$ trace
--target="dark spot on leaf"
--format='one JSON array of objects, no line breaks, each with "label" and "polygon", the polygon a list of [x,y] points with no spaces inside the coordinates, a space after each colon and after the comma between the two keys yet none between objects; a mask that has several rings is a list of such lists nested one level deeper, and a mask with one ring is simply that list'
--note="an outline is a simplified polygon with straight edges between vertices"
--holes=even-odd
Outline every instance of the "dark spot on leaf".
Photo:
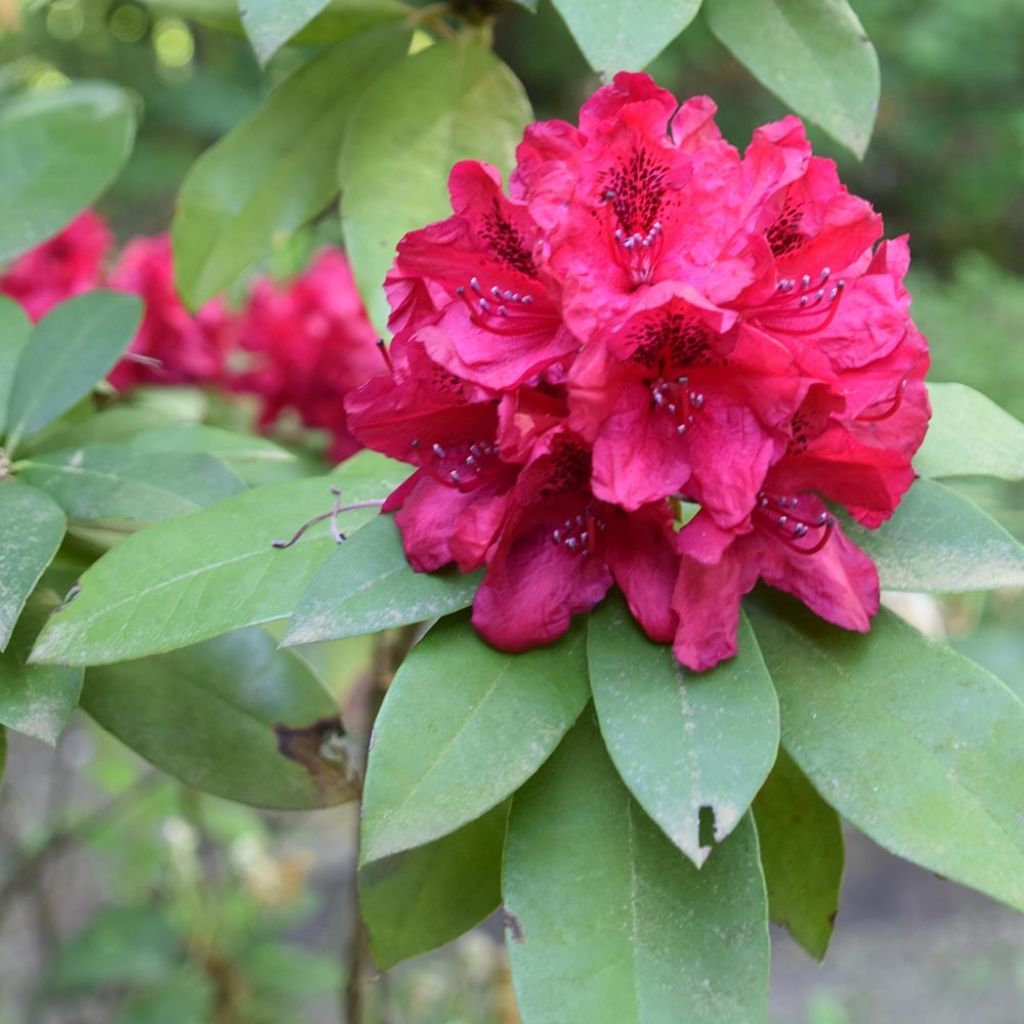
[{"label": "dark spot on leaf", "polygon": [[507,910],[503,908],[504,924],[512,940],[517,943],[521,943],[525,941],[525,937],[518,917]]},{"label": "dark spot on leaf", "polygon": [[307,771],[325,804],[335,804],[356,798],[361,789],[362,781],[355,750],[347,736],[339,716],[330,716],[303,727],[293,727],[280,723],[274,726],[279,752],[285,757],[296,762]]},{"label": "dark spot on leaf", "polygon": [[710,847],[715,845],[715,815],[714,808],[710,805],[702,805],[699,811],[699,823],[698,842],[701,847]]},{"label": "dark spot on leaf", "polygon": [[828,922],[830,926],[834,926],[838,911],[834,909],[828,916]]}]

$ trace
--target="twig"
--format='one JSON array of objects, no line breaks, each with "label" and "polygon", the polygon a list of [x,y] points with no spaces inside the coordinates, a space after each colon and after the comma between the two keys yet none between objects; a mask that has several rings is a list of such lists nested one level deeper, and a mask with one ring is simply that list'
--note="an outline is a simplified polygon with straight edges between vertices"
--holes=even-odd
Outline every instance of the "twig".
[{"label": "twig", "polygon": [[[366,996],[365,983],[370,963],[368,938],[360,911],[358,887],[359,836],[357,826],[355,845],[355,864],[352,877],[349,903],[353,912],[352,925],[345,951],[345,989],[341,992],[345,1024],[366,1024]],[[390,631],[377,636],[374,643],[371,684],[369,690],[364,727],[365,740],[358,750],[360,774],[364,776],[373,726],[387,690],[395,674],[418,635],[418,626],[407,626],[400,630]]]},{"label": "twig", "polygon": [[93,834],[114,819],[162,781],[161,776],[155,774],[147,774],[100,806],[89,815],[72,825],[54,832],[43,846],[17,864],[0,886],[0,924],[19,895],[32,887],[51,862],[78,846]]}]

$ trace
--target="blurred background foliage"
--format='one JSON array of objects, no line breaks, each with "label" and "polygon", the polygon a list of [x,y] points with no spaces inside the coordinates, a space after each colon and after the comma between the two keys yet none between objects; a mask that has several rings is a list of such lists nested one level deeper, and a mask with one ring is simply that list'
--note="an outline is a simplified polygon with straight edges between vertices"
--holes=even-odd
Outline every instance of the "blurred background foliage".
[{"label": "blurred background foliage", "polygon": [[[160,777],[81,717],[53,752],[22,737],[0,804],[0,1024],[112,1021],[116,1024],[337,1021],[341,950],[350,924],[352,826],[350,808],[299,816],[262,814],[201,795]],[[1024,4],[1011,0],[854,0],[853,5],[879,52],[883,91],[875,135],[863,164],[811,128],[817,150],[838,160],[844,181],[883,211],[889,234],[910,233],[915,262],[910,281],[916,318],[932,343],[934,379],[965,381],[1024,418],[1024,60]],[[276,55],[264,76],[244,39],[196,23],[183,15],[224,10],[219,0],[0,0],[0,98],[25,88],[52,88],[71,78],[103,78],[128,87],[142,116],[138,145],[124,174],[100,207],[122,238],[167,228],[177,188],[194,158],[247,114],[302,57],[293,48]],[[894,1024],[920,1015],[931,1022],[1013,1023],[1024,1000],[1024,930],[1010,912],[902,865],[852,836],[846,894],[834,951],[822,974],[780,940],[773,1001],[779,1022]],[[517,1017],[495,929],[474,932],[451,949],[405,966],[376,991],[378,1020],[395,1024],[512,1023]],[[511,9],[498,20],[497,49],[524,81],[539,117],[571,117],[596,83],[548,0],[532,15]],[[707,92],[717,101],[724,133],[741,147],[756,125],[786,113],[716,41],[698,19],[649,69],[679,95]],[[927,630],[942,632],[1024,695],[1024,601],[1004,592],[903,608]],[[348,648],[323,669],[348,713],[357,714],[364,651]],[[987,482],[973,492],[1016,534],[1024,535],[1024,493]],[[314,239],[339,237],[330,216],[272,257],[270,270],[284,274],[305,262]]]}]

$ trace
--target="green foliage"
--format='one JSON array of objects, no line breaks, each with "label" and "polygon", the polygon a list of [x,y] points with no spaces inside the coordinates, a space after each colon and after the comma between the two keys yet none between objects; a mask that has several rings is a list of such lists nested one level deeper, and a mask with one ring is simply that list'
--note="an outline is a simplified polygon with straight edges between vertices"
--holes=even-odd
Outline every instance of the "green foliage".
[{"label": "green foliage", "polygon": [[31,324],[19,305],[6,297],[0,295],[0,437],[5,432],[7,421],[7,412],[12,389],[14,372],[22,350],[31,330]]},{"label": "green foliage", "polygon": [[704,0],[704,13],[711,31],[763,84],[800,114],[811,119],[859,157],[863,157],[869,143],[879,101],[880,83],[878,58],[857,17],[846,0],[755,0]]},{"label": "green foliage", "polygon": [[476,820],[430,843],[363,864],[359,869],[360,910],[370,934],[374,959],[379,968],[386,969],[402,960],[434,949],[466,932],[496,908],[501,900],[501,865],[509,806],[503,802]]},{"label": "green foliage", "polygon": [[598,721],[611,758],[635,799],[698,868],[705,862],[713,847],[736,829],[775,761],[779,738],[778,704],[770,679],[747,623],[741,626],[739,656],[704,674],[690,673],[679,664],[668,645],[650,643],[632,617],[624,600],[612,597],[591,617],[588,633],[589,671]]},{"label": "green foliage", "polygon": [[363,796],[361,862],[369,863],[445,836],[507,799],[544,762],[579,715],[588,698],[583,630],[578,627],[551,647],[514,655],[493,650],[469,627],[467,615],[459,615],[440,621],[409,655],[390,686],[374,728],[373,751]]},{"label": "green foliage", "polygon": [[[446,186],[450,168],[458,160],[471,158],[489,162],[507,171],[523,129],[532,116],[522,85],[479,36],[468,33],[435,44],[389,68],[369,85],[349,124],[337,172],[342,192],[341,213],[346,248],[352,260],[356,280],[373,322],[382,330],[388,316],[381,285],[390,266],[396,244],[405,233],[447,215],[450,209]],[[380,187],[400,166],[402,187],[393,190]]]},{"label": "green foliage", "polygon": [[222,428],[197,423],[153,427],[135,434],[131,439],[132,447],[140,451],[162,453],[191,453],[212,456],[248,485],[255,486],[295,478],[303,475],[304,467],[295,453],[265,438],[248,434],[238,434]]},{"label": "green foliage", "polygon": [[327,6],[330,0],[292,0],[286,4],[279,0],[243,0],[240,9],[242,23],[257,55],[264,64],[274,53]]},{"label": "green foliage", "polygon": [[620,70],[641,70],[651,63],[695,17],[701,5],[701,0],[554,0],[555,5],[591,67],[606,77]]},{"label": "green foliage", "polygon": [[0,723],[16,731],[54,745],[65,727],[78,702],[83,680],[83,669],[73,667],[27,665],[26,661],[37,635],[53,611],[62,601],[67,581],[49,573],[35,589],[14,631],[9,647],[0,657]]},{"label": "green foliage", "polygon": [[57,501],[71,521],[106,524],[118,529],[130,529],[194,512],[243,490],[245,485],[223,463],[209,455],[172,452],[150,452],[123,445],[91,444],[67,451],[42,454],[21,464],[19,477]]},{"label": "green foliage", "polygon": [[891,520],[877,530],[870,531],[851,524],[847,529],[850,538],[867,552],[877,564],[882,587],[893,590],[959,592],[991,589],[1003,586],[1024,586],[1024,547],[975,504],[937,481],[918,480],[904,497]]},{"label": "green foliage", "polygon": [[966,884],[1020,909],[1024,909],[1024,835],[1018,815],[1024,803],[1021,737],[1024,732],[1024,706],[1001,681],[952,650],[932,643],[884,609],[875,620],[869,637],[836,629],[788,602],[756,603],[750,610],[755,631],[778,693],[782,715],[782,739],[787,750],[821,795],[843,816],[884,847],[946,877]]},{"label": "green foliage", "polygon": [[[909,285],[915,297],[913,310],[919,326],[929,339],[933,364],[933,374],[937,379],[961,382],[983,391],[1017,418],[1024,417],[1024,361],[1014,356],[1024,318],[1024,281],[980,253],[971,252],[958,256],[950,279],[939,278],[919,268],[911,273]],[[960,197],[954,210],[945,211],[948,216],[967,213],[968,197]],[[1019,157],[1014,161],[1018,164],[1024,159],[1024,129],[1022,125]],[[978,444],[977,459],[988,458],[983,446]],[[1024,39],[1024,8],[1017,12],[1022,21],[1020,36]],[[917,241],[914,253],[924,250],[923,242]],[[1000,223],[1001,234],[1006,234],[1006,224]],[[994,145],[1005,140],[1001,133]]]},{"label": "green foliage", "polygon": [[[334,476],[291,481],[245,492],[192,515],[164,522],[128,538],[84,573],[76,600],[52,618],[37,644],[33,659],[84,664],[110,663],[168,651],[234,630],[287,617],[294,611],[307,585],[335,545],[325,524],[309,530],[285,551],[272,547],[274,540],[287,539],[302,523],[331,509],[330,485],[341,485],[347,501],[383,498],[401,479],[389,478],[388,462],[370,454],[350,461]],[[357,510],[342,516],[341,527],[352,530],[370,518],[371,510]]]},{"label": "green foliage", "polygon": [[77,84],[54,92],[23,95],[0,107],[0,260],[9,260],[54,234],[109,187],[127,159],[134,138],[135,118],[129,99],[123,91],[104,83]]},{"label": "green foliage", "polygon": [[285,81],[272,93],[263,106],[196,161],[181,189],[173,230],[178,285],[187,301],[196,307],[231,285],[239,275],[269,251],[280,237],[290,235],[325,208],[337,193],[335,167],[344,134],[356,103],[363,95],[368,81],[401,57],[408,47],[409,34],[393,26],[361,33],[317,55]]},{"label": "green foliage", "polygon": [[406,558],[399,533],[391,516],[380,516],[361,529],[329,556],[303,594],[289,625],[284,644],[293,645],[350,637],[429,620],[470,606],[483,573],[461,574],[451,570],[430,574],[413,572]]},{"label": "green foliage", "polygon": [[93,291],[63,303],[56,307],[37,325],[22,349],[14,371],[8,406],[6,448],[12,454],[21,438],[35,434],[84,397],[111,369],[128,346],[140,322],[142,311],[141,303],[136,297],[113,292]]},{"label": "green foliage", "polygon": [[839,902],[844,865],[844,846],[841,823],[837,814],[814,789],[784,748],[780,748],[775,766],[752,805],[759,836],[761,861],[765,874],[771,919],[785,927],[809,954],[819,960],[823,959],[831,937]]},{"label": "green foliage", "polygon": [[1024,425],[984,395],[961,383],[933,384],[928,389],[932,410],[932,416],[926,437],[914,460],[915,467],[921,475],[932,477],[986,476],[1013,481],[1024,480]]},{"label": "green foliage", "polygon": [[544,769],[513,799],[504,863],[503,894],[509,921],[509,949],[523,1024],[561,1024],[568,1020],[647,1024],[675,1021],[745,1024],[766,1019],[769,951],[766,896],[755,831],[749,817],[699,870],[687,861],[632,799],[607,756],[592,712],[587,710]]},{"label": "green foliage", "polygon": [[306,809],[327,806],[354,798],[353,775],[334,703],[320,681],[290,652],[277,652],[273,640],[258,629],[250,629],[142,661],[88,670],[81,705],[97,722],[160,769],[193,786],[242,803],[282,809]]},{"label": "green foliage", "polygon": [[159,981],[177,966],[180,954],[180,937],[158,909],[140,907],[109,910],[97,916],[77,935],[62,947],[43,984],[52,993],[73,993],[92,990],[105,985],[143,986]]},{"label": "green foliage", "polygon": [[0,652],[5,650],[22,608],[58,549],[65,532],[65,517],[60,507],[44,493],[28,486],[10,482],[0,485],[0,563],[3,567],[3,575],[0,579]]}]

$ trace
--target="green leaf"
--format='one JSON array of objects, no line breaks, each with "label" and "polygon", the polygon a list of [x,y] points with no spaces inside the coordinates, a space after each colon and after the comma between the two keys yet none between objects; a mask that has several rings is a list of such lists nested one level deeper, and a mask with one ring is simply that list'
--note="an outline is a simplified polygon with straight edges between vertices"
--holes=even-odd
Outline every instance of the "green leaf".
[{"label": "green leaf", "polygon": [[875,619],[869,636],[842,631],[819,620],[786,598],[775,603],[753,602],[749,609],[757,637],[780,698],[784,746],[822,796],[844,817],[888,850],[1024,911],[1024,743],[1024,706],[1003,683],[973,662],[943,646],[933,644],[885,609]]},{"label": "green leaf", "polygon": [[976,505],[937,482],[923,479],[917,481],[903,499],[893,518],[877,530],[866,530],[854,524],[843,525],[851,540],[866,551],[876,562],[883,587],[892,590],[962,592],[1024,585],[1024,548],[1005,530]]},{"label": "green leaf", "polygon": [[214,982],[202,965],[195,963],[184,963],[154,987],[128,997],[119,1007],[111,1024],[206,1024],[215,1017],[217,993]]},{"label": "green leaf", "polygon": [[23,94],[0,108],[0,261],[7,261],[55,234],[113,182],[128,157],[134,137],[135,119],[131,103],[125,91],[105,83],[80,83],[57,90]]},{"label": "green leaf", "polygon": [[12,452],[21,437],[36,433],[85,396],[112,368],[133,339],[142,315],[142,303],[137,297],[121,293],[96,290],[71,299],[54,308],[36,327],[22,351],[15,373],[8,411],[8,450]]},{"label": "green leaf", "polygon": [[408,48],[409,33],[394,25],[358,34],[315,57],[274,90],[262,107],[204,154],[191,168],[181,190],[172,229],[178,287],[190,305],[198,306],[230,285],[241,273],[273,248],[276,241],[293,233],[329,204],[338,191],[335,170],[342,139],[354,105],[380,70],[401,58]]},{"label": "green leaf", "polygon": [[[740,622],[740,654],[706,673],[691,673],[677,661],[670,646],[649,641],[635,621],[618,593],[591,615],[588,634],[589,672],[599,724],[613,762],[639,804],[698,868],[712,851],[711,841],[720,842],[739,824],[775,762],[779,739],[778,703],[770,679],[747,622]],[[702,837],[702,825],[714,827],[710,836]]]},{"label": "green leaf", "polygon": [[470,606],[482,577],[481,573],[461,574],[454,570],[445,570],[435,573],[418,573],[411,568],[406,558],[399,533],[391,516],[379,516],[333,552],[324,563],[303,595],[283,641],[286,646],[360,635],[432,619]]},{"label": "green leaf", "polygon": [[303,465],[295,454],[267,439],[249,434],[240,434],[204,424],[181,424],[147,430],[132,438],[132,446],[144,451],[205,453],[216,458],[247,484],[253,486],[303,476]]},{"label": "green leaf", "polygon": [[844,866],[844,846],[841,823],[837,814],[817,793],[786,751],[780,747],[777,763],[753,805],[768,893],[770,917],[777,923],[784,926],[812,957],[822,960],[829,944],[838,907]]},{"label": "green leaf", "polygon": [[[283,996],[304,1001],[319,995],[327,995],[341,991],[344,982],[343,967],[337,956],[328,949],[320,951],[285,944],[272,932],[269,940],[254,945],[249,943],[237,954],[236,961],[243,975],[249,982],[256,1000]],[[204,1016],[198,1024],[209,1024],[209,1018]],[[172,1020],[167,1024],[178,1024]]]},{"label": "green leaf", "polygon": [[134,986],[158,983],[178,968],[184,954],[181,938],[162,910],[156,907],[142,906],[102,910],[85,928],[59,949],[44,979],[42,988],[44,992],[65,994],[96,991],[114,985]]},{"label": "green leaf", "polygon": [[645,814],[623,786],[605,752],[593,715],[587,710],[545,767],[513,799],[504,859],[503,896],[509,924],[508,947],[523,1024],[564,1024],[569,1021],[593,1024],[758,1024],[767,1020],[769,948],[766,896],[755,831],[748,817],[698,871]]},{"label": "green leaf", "polygon": [[734,56],[764,85],[798,113],[823,127],[829,134],[861,159],[868,147],[881,93],[877,54],[847,0],[704,0],[703,9],[710,29]]},{"label": "green leaf", "polygon": [[92,444],[68,451],[43,454],[22,464],[19,476],[57,501],[72,521],[126,524],[131,528],[188,514],[245,490],[242,482],[219,461],[208,455],[183,453],[139,451],[126,445]]},{"label": "green leaf", "polygon": [[932,416],[927,435],[914,460],[915,469],[925,477],[988,476],[1014,481],[1024,479],[1024,424],[978,391],[959,383],[931,384],[927,388],[932,407]]},{"label": "green leaf", "polygon": [[359,908],[369,930],[374,960],[383,971],[404,959],[432,950],[460,936],[492,912],[501,902],[501,865],[508,813],[507,801],[456,831],[426,845],[362,865],[359,870]]},{"label": "green leaf", "polygon": [[441,620],[409,654],[390,686],[374,728],[362,813],[361,858],[364,863],[417,847],[455,831],[505,800],[545,762],[577,717],[588,698],[583,632],[579,626],[552,646],[518,654],[506,654],[489,647],[472,628],[465,613]]},{"label": "green leaf", "polygon": [[0,722],[16,731],[54,745],[65,727],[78,702],[83,680],[83,669],[57,666],[34,666],[25,664],[37,636],[50,615],[60,604],[66,589],[64,581],[48,573],[32,594],[16,627],[8,650],[0,656]]},{"label": "green leaf", "polygon": [[[410,13],[410,6],[398,0],[330,0],[325,10],[302,28],[288,41],[294,44],[307,45],[337,42],[369,27],[383,22],[404,20]],[[201,25],[240,37],[245,35],[243,21],[239,14],[239,0],[147,0],[145,5],[157,11],[193,20]],[[279,8],[288,6],[294,0],[277,0]],[[261,7],[273,0],[259,0]]]},{"label": "green leaf", "polygon": [[0,437],[4,436],[7,420],[7,412],[16,366],[31,329],[31,323],[19,304],[4,296],[0,296]]},{"label": "green leaf", "polygon": [[66,524],[64,514],[58,505],[44,493],[16,482],[0,482],[0,620],[0,653],[6,648],[22,608],[58,549],[63,538]]},{"label": "green leaf", "polygon": [[349,123],[338,170],[342,194],[341,209],[345,246],[352,260],[356,280],[372,320],[383,330],[388,314],[381,284],[392,262],[397,243],[405,233],[451,214],[446,187],[450,169],[457,160],[471,158],[489,162],[503,169],[511,168],[523,127],[533,117],[522,86],[481,37],[467,34],[431,46],[391,67],[371,83]]},{"label": "green leaf", "polygon": [[266,63],[273,54],[328,5],[329,0],[240,0],[239,7],[243,26],[261,63]]},{"label": "green leaf", "polygon": [[[385,496],[397,483],[396,479],[380,479],[380,457],[359,455],[331,476],[292,481],[246,492],[197,513],[155,525],[132,536],[100,558],[81,578],[81,591],[72,603],[55,615],[32,652],[34,661],[94,664],[126,660],[171,650],[233,630],[291,616],[312,576],[336,545],[325,523],[314,525],[287,551],[272,547],[273,540],[289,538],[304,522],[331,509],[331,484],[341,484],[348,502]],[[339,521],[344,529],[353,530],[373,515],[372,509],[345,513]]]},{"label": "green leaf", "polygon": [[80,705],[102,726],[159,769],[197,788],[231,800],[262,807],[300,810],[332,805],[354,798],[353,779],[336,706],[323,686],[302,661],[287,652],[277,651],[273,639],[259,629],[249,629],[175,652],[127,664],[88,669]]},{"label": "green leaf", "polygon": [[653,61],[691,22],[700,8],[701,0],[554,0],[554,5],[562,17],[587,61],[594,70],[608,77],[621,70],[641,70]]},{"label": "green leaf", "polygon": [[114,444],[132,442],[143,432],[176,424],[176,418],[163,409],[132,405],[116,405],[99,413],[89,412],[84,419],[68,422],[69,416],[65,416],[50,427],[24,443],[22,450],[26,457],[94,444]]}]

